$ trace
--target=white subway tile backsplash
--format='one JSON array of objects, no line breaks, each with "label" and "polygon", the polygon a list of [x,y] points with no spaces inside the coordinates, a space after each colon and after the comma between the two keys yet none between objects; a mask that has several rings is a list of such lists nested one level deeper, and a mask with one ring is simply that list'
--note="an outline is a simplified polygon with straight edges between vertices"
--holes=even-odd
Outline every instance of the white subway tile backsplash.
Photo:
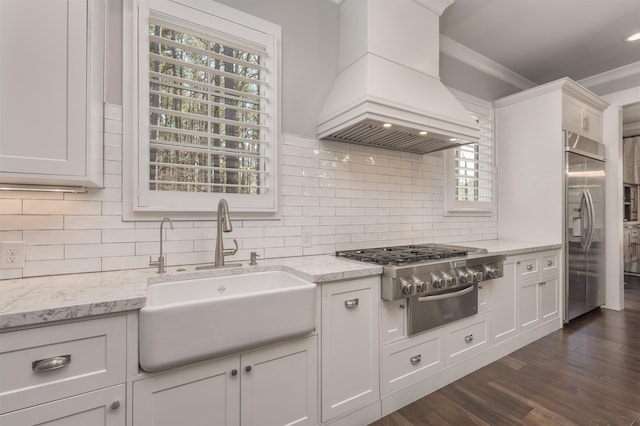
[{"label": "white subway tile backsplash", "polygon": [[0,231],[23,230],[36,230],[59,229],[63,228],[63,215],[2,215],[0,218]]},{"label": "white subway tile backsplash", "polygon": [[84,258],[99,257],[103,258],[107,257],[130,256],[135,255],[135,243],[115,243],[111,244],[72,244],[64,246],[64,258]]},{"label": "white subway tile backsplash", "polygon": [[77,201],[51,200],[44,202],[41,200],[23,200],[23,214],[28,215],[94,215],[99,216],[101,213],[101,203],[94,201]]},{"label": "white subway tile backsplash", "polygon": [[[281,200],[280,218],[273,220],[233,220],[233,232],[224,235],[225,248],[233,247],[232,239],[237,239],[240,251],[234,256],[227,257],[228,261],[246,261],[253,250],[263,258],[323,254],[332,254],[337,250],[412,243],[447,242],[497,238],[496,213],[471,217],[444,217],[443,155],[414,155],[284,134],[281,150]],[[0,194],[0,240],[26,240],[26,263],[24,269],[0,271],[0,279],[28,276],[140,268],[148,268],[149,256],[157,256],[159,249],[159,221],[123,222],[122,217],[122,107],[108,104],[105,110],[104,189],[90,189],[87,194],[68,194],[17,192]],[[212,215],[207,221],[174,221],[174,231],[166,227],[163,245],[169,265],[212,263],[216,234],[216,223]],[[311,231],[312,247],[302,247],[302,231]]]},{"label": "white subway tile backsplash", "polygon": [[101,258],[90,258],[88,259],[74,259],[52,260],[26,262],[23,271],[23,276],[27,277],[49,275],[67,274],[76,273],[95,272],[101,270]]},{"label": "white subway tile backsplash", "polygon": [[4,199],[0,204],[0,215],[6,215],[10,214],[14,215],[18,215],[23,213],[22,208],[23,204],[23,200],[19,199]]},{"label": "white subway tile backsplash", "polygon": [[64,245],[38,245],[34,246],[25,246],[25,261],[46,260],[56,260],[65,258]]}]

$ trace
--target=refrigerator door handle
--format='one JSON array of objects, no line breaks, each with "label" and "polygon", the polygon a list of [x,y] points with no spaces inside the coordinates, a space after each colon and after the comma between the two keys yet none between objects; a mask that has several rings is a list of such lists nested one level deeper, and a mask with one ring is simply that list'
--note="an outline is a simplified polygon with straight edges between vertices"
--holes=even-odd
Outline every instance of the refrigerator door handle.
[{"label": "refrigerator door handle", "polygon": [[580,242],[582,250],[585,252],[587,251],[587,247],[589,227],[589,222],[588,218],[589,216],[587,194],[586,188],[582,193],[582,196],[580,206]]},{"label": "refrigerator door handle", "polygon": [[594,231],[595,222],[594,215],[594,208],[593,201],[590,190],[585,188],[585,193],[587,202],[588,210],[588,229],[586,243],[586,252],[590,249],[592,244]]}]

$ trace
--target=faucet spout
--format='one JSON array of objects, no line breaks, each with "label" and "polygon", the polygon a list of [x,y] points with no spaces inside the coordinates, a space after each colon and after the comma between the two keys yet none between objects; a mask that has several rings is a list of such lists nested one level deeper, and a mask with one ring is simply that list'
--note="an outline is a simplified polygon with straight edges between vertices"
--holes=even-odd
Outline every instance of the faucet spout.
[{"label": "faucet spout", "polygon": [[[237,251],[238,247],[237,242],[234,238],[235,249],[225,250],[223,241],[222,232],[231,232],[233,228],[231,222],[229,213],[228,202],[224,199],[220,199],[217,209],[217,233],[214,260],[214,267],[221,267],[225,266],[224,260],[224,256],[229,255],[234,255]],[[226,266],[240,266],[235,264],[234,264]]]}]

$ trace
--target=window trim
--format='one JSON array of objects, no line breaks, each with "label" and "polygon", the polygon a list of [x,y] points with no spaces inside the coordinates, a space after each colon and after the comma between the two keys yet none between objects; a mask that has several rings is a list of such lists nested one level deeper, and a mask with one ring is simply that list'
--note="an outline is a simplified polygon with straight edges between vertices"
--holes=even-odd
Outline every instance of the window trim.
[{"label": "window trim", "polygon": [[477,114],[489,118],[492,124],[492,156],[491,179],[491,202],[468,202],[467,206],[461,207],[458,201],[454,199],[455,190],[454,165],[455,160],[454,149],[446,150],[443,155],[444,167],[444,216],[491,216],[495,214],[497,204],[495,199],[497,192],[496,187],[497,181],[496,177],[497,167],[496,169],[495,128],[494,111],[492,103],[462,92],[453,89],[449,89],[471,114]]},{"label": "window trim", "polygon": [[[123,43],[123,214],[124,220],[157,220],[169,211],[176,219],[209,219],[220,198],[226,198],[238,219],[262,219],[279,218],[280,195],[279,184],[281,133],[280,95],[281,79],[281,27],[275,24],[210,0],[124,0]],[[148,56],[140,54],[141,46],[148,38],[148,21],[151,13],[161,19],[167,16],[182,16],[182,19],[170,18],[179,26],[193,28],[194,33],[201,32],[214,17],[221,38],[245,45],[250,48],[257,47],[267,51],[267,66],[273,70],[273,77],[269,84],[269,116],[267,140],[271,146],[270,153],[264,158],[269,168],[270,185],[265,196],[224,193],[201,193],[200,201],[186,209],[184,203],[191,203],[194,198],[193,193],[172,192],[163,194],[156,194],[164,191],[145,190],[148,186],[148,168],[140,166],[139,161],[149,161],[149,143],[138,143],[148,131],[144,124],[144,113],[148,114],[148,102],[143,101],[149,95],[144,82],[148,80]],[[262,206],[256,207],[253,198],[249,201],[247,197],[262,197]]]}]

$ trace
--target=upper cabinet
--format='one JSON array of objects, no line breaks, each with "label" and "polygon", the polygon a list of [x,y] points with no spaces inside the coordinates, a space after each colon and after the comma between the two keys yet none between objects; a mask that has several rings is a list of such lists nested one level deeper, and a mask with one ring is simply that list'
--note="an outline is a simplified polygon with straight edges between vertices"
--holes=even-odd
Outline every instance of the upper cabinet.
[{"label": "upper cabinet", "polygon": [[105,0],[33,0],[28,2],[18,1],[0,1],[0,127],[2,134],[0,141],[0,182],[15,184],[36,184],[101,187],[103,183],[103,132],[105,25]]},{"label": "upper cabinet", "polygon": [[588,103],[589,99],[581,99],[570,95],[563,98],[563,129],[581,134],[586,137],[597,141],[602,142],[602,111],[592,106]]}]

